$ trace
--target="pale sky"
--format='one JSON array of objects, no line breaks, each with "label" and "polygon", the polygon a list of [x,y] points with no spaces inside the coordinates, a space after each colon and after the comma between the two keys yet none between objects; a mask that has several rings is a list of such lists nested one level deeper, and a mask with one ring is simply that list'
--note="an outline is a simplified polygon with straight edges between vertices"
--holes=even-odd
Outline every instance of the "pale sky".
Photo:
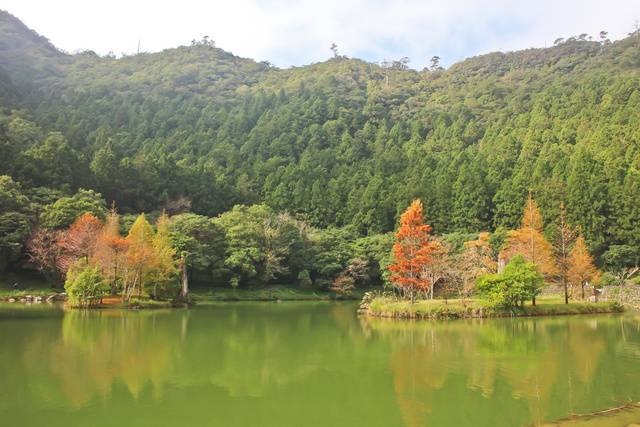
[{"label": "pale sky", "polygon": [[326,60],[332,56],[330,49],[332,42],[337,44],[339,54],[375,62],[410,57],[409,67],[419,70],[429,65],[430,58],[437,54],[445,68],[466,58],[496,51],[507,51],[551,46],[555,39],[587,34],[598,40],[600,31],[607,31],[611,40],[621,39],[634,30],[634,23],[640,19],[640,0],[343,0],[186,0],[171,2],[140,0],[117,0],[101,1],[79,0],[2,0],[0,7],[20,19],[29,27],[49,39],[57,47],[71,53],[80,50],[92,50],[103,56],[111,51],[116,55],[136,53],[140,42],[140,51],[153,52],[188,44],[207,35],[219,47],[236,55],[260,61],[268,61],[281,68],[305,65]]}]

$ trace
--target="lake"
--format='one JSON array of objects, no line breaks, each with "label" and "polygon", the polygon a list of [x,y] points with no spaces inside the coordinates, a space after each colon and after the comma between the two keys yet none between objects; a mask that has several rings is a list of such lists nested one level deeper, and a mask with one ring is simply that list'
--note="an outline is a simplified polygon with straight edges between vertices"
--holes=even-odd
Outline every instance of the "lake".
[{"label": "lake", "polygon": [[185,425],[250,426],[258,425],[363,426],[441,425],[446,426],[518,426],[557,419],[572,413],[586,413],[640,399],[640,314],[442,321],[420,321],[359,318],[353,302],[287,302],[279,303],[233,303],[190,309],[131,311],[66,311],[45,305],[29,307],[16,304],[0,304],[0,424],[4,426],[57,425],[73,426],[100,425]]}]

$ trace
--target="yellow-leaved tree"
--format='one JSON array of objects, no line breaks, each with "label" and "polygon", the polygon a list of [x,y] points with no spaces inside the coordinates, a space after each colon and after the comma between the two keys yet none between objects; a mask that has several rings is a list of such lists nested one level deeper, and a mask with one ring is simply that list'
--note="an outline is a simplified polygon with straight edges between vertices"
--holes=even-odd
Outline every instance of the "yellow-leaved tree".
[{"label": "yellow-leaved tree", "polygon": [[581,233],[580,233],[573,246],[569,256],[569,281],[572,286],[572,296],[575,298],[577,294],[581,291],[581,298],[584,299],[585,297],[584,287],[587,282],[600,276],[600,271],[593,265],[593,258],[590,254],[586,243]]},{"label": "yellow-leaved tree", "polygon": [[125,271],[123,271],[123,288],[122,297],[123,301],[128,301],[137,290],[138,296],[141,296],[143,287],[150,277],[155,261],[155,255],[153,245],[155,234],[152,227],[146,219],[143,212],[136,220],[132,226],[126,239],[128,243],[128,247],[125,266]]},{"label": "yellow-leaved tree", "polygon": [[[544,276],[545,280],[549,281],[553,279],[557,271],[553,254],[552,246],[545,238],[543,234],[543,224],[541,215],[539,214],[537,205],[533,198],[530,190],[529,198],[525,205],[523,220],[519,229],[510,231],[506,243],[505,248],[501,254],[501,257],[506,263],[517,254],[521,254],[524,258],[526,262],[533,262],[536,266],[536,271]],[[535,306],[535,295],[532,302]]]},{"label": "yellow-leaved tree", "polygon": [[178,273],[176,257],[176,251],[172,246],[171,240],[169,236],[169,218],[164,212],[158,220],[156,226],[157,231],[152,241],[154,253],[153,259],[154,263],[151,277],[153,282],[153,299],[173,297],[177,291],[178,282],[177,277]]}]

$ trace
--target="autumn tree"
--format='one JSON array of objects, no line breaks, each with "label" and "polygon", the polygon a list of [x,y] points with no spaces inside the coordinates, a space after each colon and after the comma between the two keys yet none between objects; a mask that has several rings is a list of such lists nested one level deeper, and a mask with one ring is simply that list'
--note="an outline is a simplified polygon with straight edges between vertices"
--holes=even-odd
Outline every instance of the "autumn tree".
[{"label": "autumn tree", "polygon": [[414,301],[414,294],[418,291],[427,291],[430,285],[429,278],[423,274],[425,265],[430,263],[432,246],[429,240],[432,228],[424,223],[423,206],[418,198],[407,209],[401,216],[400,222],[401,226],[396,234],[396,241],[393,252],[395,263],[388,267],[392,274],[390,280],[404,291],[404,295],[409,294],[411,299],[411,305]]},{"label": "autumn tree", "polygon": [[95,253],[98,241],[103,225],[101,221],[93,215],[89,213],[85,213],[77,218],[70,228],[63,233],[59,243],[63,247],[63,252],[59,264],[59,268],[64,276],[69,268],[79,260],[83,259],[86,266],[89,262],[89,257]]},{"label": "autumn tree", "polygon": [[27,255],[27,265],[44,275],[53,288],[57,288],[62,282],[62,277],[59,272],[58,267],[62,253],[62,247],[59,243],[63,235],[63,231],[59,230],[49,230],[42,228],[34,228],[31,232],[26,241]]},{"label": "autumn tree", "polygon": [[173,295],[177,281],[177,276],[178,272],[175,259],[176,251],[173,247],[169,234],[169,218],[164,212],[158,220],[156,226],[156,232],[151,243],[154,252],[153,261],[154,262],[152,275],[153,283],[153,295],[154,299],[161,297],[166,298]]},{"label": "autumn tree", "polygon": [[[538,207],[530,191],[529,198],[526,203],[522,222],[519,229],[510,231],[506,243],[505,248],[501,254],[502,259],[509,260],[518,254],[522,255],[526,261],[536,265],[536,270],[543,275],[545,279],[550,280],[555,276],[556,270],[555,262],[552,253],[552,246],[545,238],[543,234],[543,224],[541,215],[538,211]],[[535,306],[535,293],[532,302]]]},{"label": "autumn tree", "polygon": [[123,301],[129,300],[137,290],[138,296],[141,296],[143,288],[153,267],[154,259],[154,252],[152,244],[155,234],[151,226],[146,219],[144,214],[141,214],[132,226],[126,239],[129,245],[126,256],[125,269],[123,272],[123,290],[122,297]]},{"label": "autumn tree", "polygon": [[422,264],[422,276],[428,279],[430,285],[426,291],[426,295],[429,299],[433,299],[435,285],[442,280],[447,280],[451,275],[451,269],[450,267],[453,255],[453,247],[440,239],[430,241],[430,259],[428,263]]},{"label": "autumn tree", "polygon": [[117,292],[117,287],[118,279],[122,272],[129,243],[124,237],[120,236],[119,217],[114,207],[112,207],[97,242],[94,257],[96,261],[101,267],[101,273],[110,285],[111,293],[114,296]]},{"label": "autumn tree", "polygon": [[[574,244],[569,256],[568,278],[574,290],[580,289],[582,299],[585,299],[584,287],[587,282],[596,278],[601,274],[594,265],[593,262],[593,258],[590,254],[586,243],[581,233],[580,233]],[[575,291],[573,293],[575,296]]]},{"label": "autumn tree", "polygon": [[368,261],[359,258],[355,258],[351,262],[349,266],[339,274],[337,278],[333,281],[330,288],[332,291],[336,291],[339,297],[351,296],[353,291],[355,288],[355,282],[364,277],[369,269],[368,265]]},{"label": "autumn tree", "polygon": [[478,239],[474,241],[468,241],[464,243],[464,250],[462,254],[463,263],[467,265],[470,272],[471,277],[476,278],[486,274],[492,274],[497,272],[497,263],[494,258],[494,252],[490,244],[490,235],[487,231],[479,234]]},{"label": "autumn tree", "polygon": [[557,282],[563,287],[565,296],[565,304],[568,304],[569,298],[569,290],[571,262],[570,261],[571,248],[576,238],[576,230],[567,224],[564,204],[560,205],[560,215],[559,222],[554,232],[553,245],[553,251],[555,258],[557,269]]},{"label": "autumn tree", "polygon": [[449,266],[449,272],[450,281],[449,286],[455,288],[464,306],[466,297],[473,292],[474,282],[479,277],[489,274],[495,274],[497,271],[497,263],[494,258],[494,252],[490,244],[489,232],[484,232],[479,234],[478,240],[464,242],[464,248],[463,252],[455,256]]}]

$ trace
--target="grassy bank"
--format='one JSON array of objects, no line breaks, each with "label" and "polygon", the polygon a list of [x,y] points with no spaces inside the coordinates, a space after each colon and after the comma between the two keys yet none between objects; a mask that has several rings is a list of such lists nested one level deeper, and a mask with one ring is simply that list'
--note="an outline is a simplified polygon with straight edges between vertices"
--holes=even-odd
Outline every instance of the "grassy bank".
[{"label": "grassy bank", "polygon": [[[44,299],[52,295],[64,292],[64,288],[51,288],[42,276],[26,273],[19,274],[11,273],[4,280],[0,281],[0,301],[5,301],[12,298],[18,301],[28,296],[37,297]],[[18,283],[18,290],[13,289],[13,283]]]},{"label": "grassy bank", "polygon": [[568,304],[564,303],[563,297],[559,296],[538,297],[536,306],[532,306],[530,302],[521,308],[508,309],[488,307],[482,300],[472,299],[463,300],[455,299],[446,301],[438,299],[417,301],[412,305],[410,301],[406,301],[390,296],[378,296],[366,295],[361,305],[360,313],[365,315],[381,317],[400,318],[443,319],[450,318],[477,318],[523,316],[538,316],[607,313],[620,312],[624,310],[615,302],[600,302],[596,303],[583,301],[572,301]]}]

